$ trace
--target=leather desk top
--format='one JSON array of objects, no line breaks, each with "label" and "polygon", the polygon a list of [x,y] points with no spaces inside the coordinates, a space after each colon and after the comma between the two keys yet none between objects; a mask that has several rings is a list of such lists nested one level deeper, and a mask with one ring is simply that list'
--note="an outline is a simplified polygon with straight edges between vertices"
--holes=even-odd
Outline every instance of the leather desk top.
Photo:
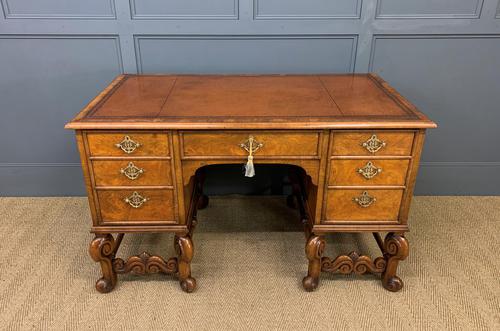
[{"label": "leather desk top", "polygon": [[343,74],[339,75],[272,75],[250,76],[148,75],[121,75],[77,116],[66,128],[74,129],[278,129],[421,128],[432,128],[437,126],[408,101],[375,74]]}]

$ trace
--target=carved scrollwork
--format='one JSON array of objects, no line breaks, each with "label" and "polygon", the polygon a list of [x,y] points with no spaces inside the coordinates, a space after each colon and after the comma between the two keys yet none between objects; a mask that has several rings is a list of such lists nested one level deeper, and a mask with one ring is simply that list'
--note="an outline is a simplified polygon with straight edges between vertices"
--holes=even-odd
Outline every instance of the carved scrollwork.
[{"label": "carved scrollwork", "polygon": [[408,242],[404,236],[398,235],[394,233],[389,233],[386,237],[384,243],[384,249],[385,253],[391,257],[396,257],[400,260],[404,260],[408,255],[409,247]]},{"label": "carved scrollwork", "polygon": [[306,256],[310,259],[321,259],[322,256],[325,248],[325,242],[323,238],[319,236],[312,235],[309,239],[307,244],[306,247]]},{"label": "carved scrollwork", "polygon": [[113,268],[115,272],[120,274],[131,273],[138,275],[158,273],[173,274],[177,273],[178,269],[178,265],[177,258],[171,258],[166,261],[160,256],[151,255],[146,252],[144,252],[139,255],[129,257],[126,261],[120,258],[113,259]]},{"label": "carved scrollwork", "polygon": [[352,252],[347,255],[341,255],[333,259],[324,256],[321,260],[321,270],[325,272],[339,272],[343,274],[349,274],[353,273],[361,275],[367,273],[384,273],[386,266],[386,260],[382,257],[378,257],[374,260],[367,256],[363,255],[360,256],[357,252]]},{"label": "carved scrollwork", "polygon": [[108,234],[104,235],[98,236],[91,242],[89,249],[89,253],[93,260],[97,262],[101,261],[102,259],[109,258],[113,258],[115,251],[115,241],[112,235]]}]

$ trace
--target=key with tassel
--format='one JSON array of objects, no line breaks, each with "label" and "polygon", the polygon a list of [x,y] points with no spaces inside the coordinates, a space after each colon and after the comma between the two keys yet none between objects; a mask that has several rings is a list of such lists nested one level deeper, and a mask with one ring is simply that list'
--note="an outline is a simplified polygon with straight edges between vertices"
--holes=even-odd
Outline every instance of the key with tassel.
[{"label": "key with tassel", "polygon": [[255,176],[255,170],[253,162],[253,154],[259,149],[263,146],[263,144],[255,140],[254,136],[249,136],[248,140],[246,142],[239,145],[240,147],[245,149],[249,154],[247,159],[247,163],[245,165],[245,176],[247,177],[251,177]]}]

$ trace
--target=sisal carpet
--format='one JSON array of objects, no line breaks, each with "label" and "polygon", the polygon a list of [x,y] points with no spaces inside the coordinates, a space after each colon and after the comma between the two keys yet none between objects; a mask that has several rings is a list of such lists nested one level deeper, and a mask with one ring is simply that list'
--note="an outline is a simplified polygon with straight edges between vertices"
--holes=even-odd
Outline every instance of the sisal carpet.
[{"label": "sisal carpet", "polygon": [[[179,330],[307,330],[311,329],[332,330],[500,330],[500,197],[416,197],[411,210],[409,239],[411,256],[401,264],[399,274],[406,285],[400,293],[391,293],[383,289],[378,279],[374,275],[361,276],[323,275],[319,289],[312,293],[305,293],[300,285],[307,267],[304,251],[304,239],[294,210],[287,209],[282,197],[212,197],[209,207],[199,213],[199,226],[195,233],[195,257],[193,261],[193,276],[198,280],[198,289],[192,294],[183,293],[174,277],[163,275],[142,276],[122,275],[114,292],[104,295],[95,291],[94,284],[99,274],[98,265],[92,262],[86,250],[93,235],[89,234],[90,218],[86,198],[0,198],[0,330],[156,330],[160,329]],[[172,235],[166,234],[126,235],[118,255],[123,256],[147,251],[168,256],[173,255]],[[371,234],[335,234],[327,237],[327,254],[333,256],[353,250],[379,255]]]}]

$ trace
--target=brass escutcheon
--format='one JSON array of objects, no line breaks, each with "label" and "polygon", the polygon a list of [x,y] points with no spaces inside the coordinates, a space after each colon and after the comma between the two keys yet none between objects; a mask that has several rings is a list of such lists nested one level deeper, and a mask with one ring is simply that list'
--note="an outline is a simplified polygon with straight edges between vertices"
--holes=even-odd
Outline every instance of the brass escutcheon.
[{"label": "brass escutcheon", "polygon": [[364,178],[368,180],[373,178],[381,172],[382,172],[382,168],[380,168],[376,167],[373,163],[369,161],[364,167],[360,168],[359,167],[357,172],[363,176]]},{"label": "brass escutcheon", "polygon": [[144,197],[143,197],[137,192],[135,190],[131,196],[124,199],[124,201],[134,208],[138,208],[142,206],[148,199]]},{"label": "brass escutcheon", "polygon": [[353,198],[353,201],[357,203],[358,203],[358,205],[364,208],[366,208],[373,204],[375,201],[376,203],[376,198],[369,195],[367,191],[364,191],[360,196]]},{"label": "brass escutcheon", "polygon": [[376,134],[373,134],[367,141],[362,143],[362,146],[366,148],[369,152],[374,153],[378,152],[380,149],[386,146],[386,143],[378,138]]},{"label": "brass escutcheon", "polygon": [[243,143],[239,144],[239,148],[240,147],[244,149],[248,152],[250,156],[259,149],[263,147],[264,144],[257,141],[253,136],[249,136],[249,138]]},{"label": "brass escutcheon", "polygon": [[144,169],[135,166],[133,162],[129,162],[128,166],[126,168],[122,168],[120,171],[120,173],[125,175],[128,179],[133,180],[137,179],[140,175],[144,173]]},{"label": "brass escutcheon", "polygon": [[136,148],[140,147],[141,145],[133,140],[128,136],[125,136],[123,140],[119,143],[115,144],[116,147],[122,149],[125,153],[130,154],[136,150]]}]

